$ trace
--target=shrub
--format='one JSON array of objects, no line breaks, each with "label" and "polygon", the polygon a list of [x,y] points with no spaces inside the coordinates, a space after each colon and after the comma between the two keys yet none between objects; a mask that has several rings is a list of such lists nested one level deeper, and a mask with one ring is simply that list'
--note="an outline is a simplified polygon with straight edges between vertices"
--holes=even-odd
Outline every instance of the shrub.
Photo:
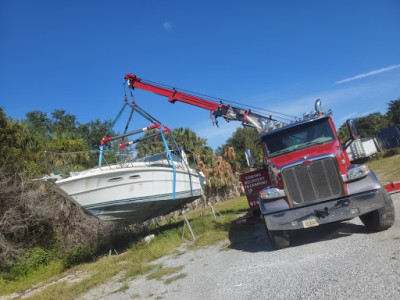
[{"label": "shrub", "polygon": [[66,269],[78,264],[85,262],[91,261],[93,252],[86,246],[79,246],[69,252],[63,260],[63,267]]},{"label": "shrub", "polygon": [[7,280],[14,280],[28,275],[39,269],[40,267],[48,265],[55,257],[55,250],[49,250],[39,247],[35,247],[25,252],[23,258],[16,263],[11,266],[8,266],[9,270],[8,272],[4,274],[3,278]]}]

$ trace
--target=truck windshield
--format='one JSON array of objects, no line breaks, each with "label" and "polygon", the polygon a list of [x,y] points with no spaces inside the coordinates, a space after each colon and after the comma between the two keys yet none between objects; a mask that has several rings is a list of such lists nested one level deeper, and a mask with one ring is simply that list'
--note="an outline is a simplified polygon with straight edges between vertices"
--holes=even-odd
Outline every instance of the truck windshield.
[{"label": "truck windshield", "polygon": [[303,124],[278,131],[269,135],[264,136],[262,139],[266,149],[268,157],[274,157],[286,153],[306,148],[311,146],[328,142],[335,139],[332,129],[329,122],[329,118],[324,118],[319,120],[308,122]]}]

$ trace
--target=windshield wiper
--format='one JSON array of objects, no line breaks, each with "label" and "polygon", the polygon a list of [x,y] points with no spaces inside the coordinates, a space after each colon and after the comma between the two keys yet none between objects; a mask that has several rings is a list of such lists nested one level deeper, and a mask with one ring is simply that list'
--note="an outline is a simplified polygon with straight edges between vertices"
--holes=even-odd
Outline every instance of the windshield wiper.
[{"label": "windshield wiper", "polygon": [[289,149],[285,148],[287,149],[283,149],[276,152],[271,153],[271,156],[275,156],[286,153],[291,151],[293,150]]}]

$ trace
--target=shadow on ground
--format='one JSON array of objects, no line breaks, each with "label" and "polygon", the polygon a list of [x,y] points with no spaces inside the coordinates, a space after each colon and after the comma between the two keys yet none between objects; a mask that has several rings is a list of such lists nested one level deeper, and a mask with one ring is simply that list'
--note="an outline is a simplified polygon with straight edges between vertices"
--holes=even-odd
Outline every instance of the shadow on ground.
[{"label": "shadow on ground", "polygon": [[[365,226],[346,222],[340,223],[333,223],[321,225],[313,228],[296,230],[291,233],[291,247],[320,242],[344,237],[355,234],[364,234],[368,232]],[[257,224],[232,224],[229,231],[229,239],[231,243],[230,248],[242,251],[251,252],[256,252],[273,251],[275,250],[270,243],[266,233],[265,228],[263,223],[259,223]]]}]

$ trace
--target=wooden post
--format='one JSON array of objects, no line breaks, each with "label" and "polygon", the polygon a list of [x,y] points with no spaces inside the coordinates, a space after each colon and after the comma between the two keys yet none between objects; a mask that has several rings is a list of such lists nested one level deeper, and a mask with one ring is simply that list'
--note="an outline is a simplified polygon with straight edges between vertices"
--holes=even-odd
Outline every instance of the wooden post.
[{"label": "wooden post", "polygon": [[188,227],[191,234],[193,238],[193,240],[196,240],[196,238],[194,234],[191,226],[190,223],[187,218],[185,214],[184,213],[183,211],[182,213],[184,217],[185,221],[185,222]]},{"label": "wooden post", "polygon": [[215,212],[216,212],[221,216],[222,216],[221,213],[220,213],[216,210],[214,208],[210,202],[208,202],[208,204],[210,207],[214,218],[216,222],[217,221]]}]

